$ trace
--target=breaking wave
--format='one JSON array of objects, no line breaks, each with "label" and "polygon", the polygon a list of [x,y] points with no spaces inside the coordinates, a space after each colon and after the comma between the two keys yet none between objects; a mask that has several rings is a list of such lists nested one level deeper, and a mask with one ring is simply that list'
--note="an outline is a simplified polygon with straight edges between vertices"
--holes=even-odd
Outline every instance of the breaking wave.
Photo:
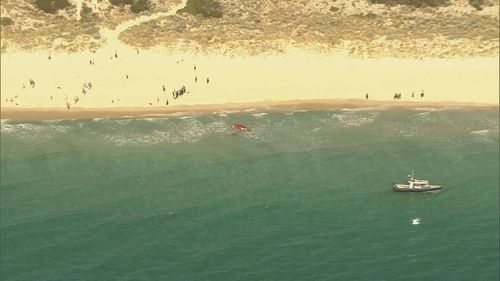
[{"label": "breaking wave", "polygon": [[[265,143],[278,147],[294,149],[308,149],[339,141],[339,135],[348,140],[350,135],[370,132],[373,136],[390,138],[396,136],[411,137],[427,137],[445,139],[473,136],[488,138],[495,138],[498,134],[498,112],[493,111],[449,110],[410,112],[406,110],[383,110],[376,109],[349,110],[341,109],[325,111],[310,111],[298,110],[286,112],[257,112],[253,110],[247,112],[237,111],[218,111],[208,115],[181,114],[157,117],[149,116],[116,119],[98,118],[83,120],[63,120],[29,121],[2,120],[1,125],[2,138],[31,142],[45,142],[57,138],[77,138],[81,141],[92,141],[121,146],[134,144],[141,145],[168,143],[195,143],[207,138],[223,141],[229,136],[236,136],[244,140],[257,143]],[[240,123],[249,127],[252,132],[242,132],[231,127],[236,123]]]}]

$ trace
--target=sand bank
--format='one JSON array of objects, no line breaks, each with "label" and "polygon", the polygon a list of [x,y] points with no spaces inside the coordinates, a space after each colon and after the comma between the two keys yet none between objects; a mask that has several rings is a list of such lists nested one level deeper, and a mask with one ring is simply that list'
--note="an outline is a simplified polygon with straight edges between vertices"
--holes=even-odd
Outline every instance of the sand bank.
[{"label": "sand bank", "polygon": [[479,103],[447,102],[422,102],[400,101],[370,101],[358,99],[337,99],[333,100],[301,100],[279,101],[269,101],[253,103],[232,103],[205,105],[180,105],[168,107],[138,107],[84,108],[75,108],[68,110],[57,108],[32,108],[28,109],[18,108],[4,108],[1,112],[1,119],[34,120],[65,119],[115,118],[156,117],[208,114],[233,113],[240,112],[285,112],[303,110],[311,111],[316,110],[333,110],[337,109],[348,110],[373,110],[391,108],[399,108],[411,110],[425,110],[442,109],[465,108],[481,108],[498,109],[498,105]]}]

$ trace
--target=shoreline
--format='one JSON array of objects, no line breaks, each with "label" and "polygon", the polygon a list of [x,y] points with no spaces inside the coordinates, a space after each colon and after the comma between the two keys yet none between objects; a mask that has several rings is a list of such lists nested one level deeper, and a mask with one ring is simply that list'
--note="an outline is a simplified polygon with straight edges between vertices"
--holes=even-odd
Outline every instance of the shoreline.
[{"label": "shoreline", "polygon": [[437,109],[484,108],[488,109],[499,108],[499,104],[489,103],[460,102],[446,101],[435,102],[423,101],[388,101],[353,99],[315,99],[311,100],[267,101],[248,103],[200,104],[194,105],[178,105],[167,107],[163,106],[141,107],[84,108],[73,108],[69,110],[58,108],[2,108],[0,112],[0,120],[37,120],[111,118],[137,118],[141,117],[158,118],[173,116],[180,116],[192,114],[202,115],[250,112],[256,113],[261,112],[275,112],[298,111],[302,110],[311,111],[316,111],[337,109],[358,110],[373,110],[391,108],[397,108],[414,110]]}]

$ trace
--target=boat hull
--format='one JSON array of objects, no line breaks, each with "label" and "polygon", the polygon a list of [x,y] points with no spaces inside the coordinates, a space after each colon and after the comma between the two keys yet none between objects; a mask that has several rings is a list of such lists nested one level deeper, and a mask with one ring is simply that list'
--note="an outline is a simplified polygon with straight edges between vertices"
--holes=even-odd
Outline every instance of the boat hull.
[{"label": "boat hull", "polygon": [[393,189],[394,191],[403,192],[428,192],[432,191],[441,190],[443,186],[433,185],[427,187],[413,188],[409,188],[408,185],[401,185],[395,184],[393,185]]}]

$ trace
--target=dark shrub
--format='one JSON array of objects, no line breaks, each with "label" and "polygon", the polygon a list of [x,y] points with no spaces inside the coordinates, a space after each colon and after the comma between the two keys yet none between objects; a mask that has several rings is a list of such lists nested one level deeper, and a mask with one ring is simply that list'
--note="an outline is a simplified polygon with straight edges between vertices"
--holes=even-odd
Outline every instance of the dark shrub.
[{"label": "dark shrub", "polygon": [[1,17],[0,20],[0,25],[5,26],[14,24],[13,23],[13,22],[11,18],[5,17]]},{"label": "dark shrub", "polygon": [[126,4],[131,5],[135,2],[132,0],[110,0],[110,2],[111,4],[116,6],[120,6]]},{"label": "dark shrub", "polygon": [[39,9],[47,13],[56,13],[58,10],[63,9],[71,5],[70,4],[67,0],[35,0],[34,5]]},{"label": "dark shrub", "polygon": [[475,10],[482,10],[483,8],[484,3],[485,5],[485,0],[468,0],[469,4],[475,8],[477,9]]},{"label": "dark shrub", "polygon": [[84,3],[83,2],[82,7],[80,13],[81,21],[88,22],[98,21],[99,19],[98,15],[95,13],[93,13],[93,10]]},{"label": "dark shrub", "polygon": [[205,17],[214,17],[221,18],[223,15],[220,3],[215,0],[188,0],[185,7],[177,11],[177,13],[188,13],[194,15],[202,14]]},{"label": "dark shrub", "polygon": [[134,13],[139,13],[143,11],[147,10],[150,8],[151,4],[149,0],[137,0],[131,5],[130,10]]},{"label": "dark shrub", "polygon": [[413,6],[418,8],[427,6],[434,7],[442,6],[446,6],[450,4],[450,0],[368,0],[372,3],[377,4],[383,4],[392,6],[393,5],[402,5]]}]

